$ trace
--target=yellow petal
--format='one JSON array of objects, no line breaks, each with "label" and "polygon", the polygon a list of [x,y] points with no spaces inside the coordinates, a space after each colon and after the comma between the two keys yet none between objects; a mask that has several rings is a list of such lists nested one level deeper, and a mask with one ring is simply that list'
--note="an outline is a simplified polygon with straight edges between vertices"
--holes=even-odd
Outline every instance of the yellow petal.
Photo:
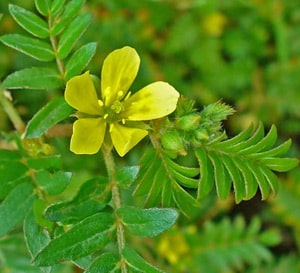
[{"label": "yellow petal", "polygon": [[81,112],[92,115],[99,115],[101,112],[101,108],[98,103],[98,100],[96,91],[91,77],[87,71],[84,74],[74,77],[67,82],[65,93],[65,99],[69,105]]},{"label": "yellow petal", "polygon": [[84,118],[76,121],[73,125],[73,134],[71,138],[70,149],[73,152],[77,154],[94,154],[98,152],[102,145],[105,134],[106,125],[105,121],[101,118]]},{"label": "yellow petal", "polygon": [[124,126],[121,125],[117,123],[115,123],[110,125],[110,131],[112,142],[117,152],[121,157],[125,155],[125,154],[142,140],[148,133],[148,131],[146,130],[135,128],[131,128]]},{"label": "yellow petal", "polygon": [[167,115],[171,113],[176,109],[177,103],[179,97],[179,93],[172,86],[165,82],[156,82],[151,84],[150,84],[131,96],[128,100],[125,101],[124,106],[125,110],[121,113],[121,118],[137,121],[144,120],[150,120],[160,118]]},{"label": "yellow petal", "polygon": [[123,98],[134,80],[137,74],[139,67],[140,59],[137,53],[133,48],[127,46],[120,49],[115,50],[106,57],[103,64],[101,78],[101,86],[102,98],[106,106],[110,105],[117,99],[119,100]]}]

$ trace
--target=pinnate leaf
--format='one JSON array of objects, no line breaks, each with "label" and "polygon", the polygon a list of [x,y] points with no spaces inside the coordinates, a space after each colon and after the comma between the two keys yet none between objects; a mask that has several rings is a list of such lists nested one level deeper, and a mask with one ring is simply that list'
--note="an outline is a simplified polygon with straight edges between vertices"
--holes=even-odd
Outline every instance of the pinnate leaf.
[{"label": "pinnate leaf", "polygon": [[139,171],[139,166],[132,166],[128,167],[124,167],[116,171],[116,180],[117,180],[119,185],[124,187],[128,186],[135,181]]},{"label": "pinnate leaf", "polygon": [[36,178],[37,182],[46,193],[50,195],[57,195],[63,192],[66,188],[70,181],[72,174],[73,173],[68,172],[58,171],[53,174],[45,170],[40,171],[36,173]]},{"label": "pinnate leaf", "polygon": [[85,272],[86,273],[118,273],[122,272],[120,271],[118,263],[119,261],[118,257],[114,254],[110,253],[104,253],[91,264]]},{"label": "pinnate leaf", "polygon": [[51,31],[53,35],[57,35],[66,27],[67,27],[72,20],[78,13],[85,2],[85,0],[73,0],[69,2],[68,2],[65,7],[62,16],[58,18],[58,22],[56,22]]},{"label": "pinnate leaf", "polygon": [[46,67],[33,67],[17,71],[9,75],[3,82],[3,87],[9,89],[28,89],[45,90],[58,88],[63,86],[64,83],[63,80],[55,69]]},{"label": "pinnate leaf", "polygon": [[49,128],[70,115],[74,111],[65,101],[63,97],[57,97],[49,102],[48,104],[39,110],[29,122],[26,128],[25,137],[30,138],[38,137],[45,133]]},{"label": "pinnate leaf", "polygon": [[121,207],[117,212],[123,223],[130,233],[137,236],[151,236],[149,237],[155,236],[164,231],[170,228],[176,221],[178,217],[178,213],[175,209],[163,208],[157,208],[143,209],[132,207]]},{"label": "pinnate leaf", "polygon": [[58,44],[58,57],[62,59],[63,59],[68,56],[77,40],[78,40],[87,28],[90,23],[92,18],[90,14],[84,14],[77,16],[69,25],[64,32],[63,32]]},{"label": "pinnate leaf", "polygon": [[48,26],[46,22],[32,12],[29,11],[23,8],[16,5],[10,4],[9,6],[9,10],[11,14],[17,23],[23,28],[31,34],[37,37],[41,38],[45,38],[49,36]]},{"label": "pinnate leaf", "polygon": [[32,206],[33,202],[35,198],[33,191],[33,187],[29,182],[25,182],[20,184],[13,189],[0,205],[0,237],[1,237],[9,232],[18,224],[23,220],[28,212]]},{"label": "pinnate leaf", "polygon": [[63,7],[65,3],[65,0],[53,0],[51,7],[51,11],[54,15],[61,11],[61,10]]},{"label": "pinnate leaf", "polygon": [[35,4],[36,8],[39,12],[41,14],[45,16],[47,16],[48,15],[50,10],[51,0],[35,0]]},{"label": "pinnate leaf", "polygon": [[4,43],[6,45],[27,55],[40,61],[52,61],[54,58],[54,54],[50,45],[47,43],[38,39],[28,37],[23,35],[17,34],[8,34],[0,37],[0,41]]},{"label": "pinnate leaf", "polygon": [[98,177],[87,181],[81,187],[78,193],[74,199],[70,201],[54,204],[48,207],[45,213],[46,218],[52,221],[56,221],[60,222],[64,224],[71,224],[79,221],[102,210],[104,208],[105,208],[111,199],[111,193],[108,189],[108,179],[105,177]]},{"label": "pinnate leaf", "polygon": [[125,247],[122,252],[122,255],[125,259],[128,266],[137,271],[134,272],[149,273],[161,273],[165,272],[155,267],[143,259],[137,252],[130,248],[126,247]]},{"label": "pinnate leaf", "polygon": [[97,43],[93,42],[88,44],[87,44],[78,49],[71,57],[67,63],[66,66],[66,70],[65,79],[68,80],[73,77],[80,74],[85,68],[91,60],[95,54],[96,52]]},{"label": "pinnate leaf", "polygon": [[102,212],[93,215],[85,219],[81,222],[75,225],[70,229],[53,240],[43,249],[37,254],[33,260],[33,265],[43,266],[47,266],[59,263],[65,260],[75,260],[79,258],[84,257],[94,252],[99,250],[107,244],[111,239],[113,228],[113,224],[114,222],[111,214]]}]

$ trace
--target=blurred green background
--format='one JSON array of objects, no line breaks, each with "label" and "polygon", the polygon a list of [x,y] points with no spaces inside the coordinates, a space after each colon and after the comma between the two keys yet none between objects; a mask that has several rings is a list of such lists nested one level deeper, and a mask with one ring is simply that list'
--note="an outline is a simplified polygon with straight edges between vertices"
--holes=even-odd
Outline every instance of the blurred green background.
[{"label": "blurred green background", "polygon": [[[100,75],[101,66],[106,55],[114,49],[127,45],[135,47],[142,59],[140,71],[132,89],[136,90],[153,81],[162,80],[169,82],[182,94],[196,100],[200,110],[204,105],[221,100],[233,106],[238,111],[224,124],[230,136],[245,128],[252,122],[263,121],[267,128],[273,123],[277,126],[280,139],[292,138],[294,144],[290,155],[299,158],[300,134],[300,1],[287,0],[111,0],[87,0],[83,11],[92,13],[94,19],[86,34],[81,38],[77,46],[89,42],[98,41],[97,54],[88,68],[92,73]],[[300,172],[299,168],[282,177],[282,188],[277,199],[262,203],[259,196],[252,200],[230,208],[228,215],[241,213],[250,218],[254,214],[260,216],[267,225],[277,225],[283,236],[283,243],[273,251],[279,258],[283,254],[299,255],[300,239]],[[31,92],[13,91],[14,103],[25,120],[29,120],[36,111],[49,100],[49,95],[42,92]],[[0,44],[0,81],[9,74],[19,69],[35,65],[35,61]],[[0,35],[8,33],[23,32],[16,24],[8,13],[8,2],[19,5],[30,10],[34,10],[34,1],[16,1],[0,0],[0,13],[4,14],[0,24]],[[67,139],[60,148],[66,153],[66,166],[72,169],[83,168],[67,150]],[[95,162],[94,157],[86,157],[85,169],[96,173],[99,162]],[[8,130],[11,126],[2,113],[0,119],[0,128]],[[134,162],[140,155],[138,151],[130,154],[130,160]]]}]

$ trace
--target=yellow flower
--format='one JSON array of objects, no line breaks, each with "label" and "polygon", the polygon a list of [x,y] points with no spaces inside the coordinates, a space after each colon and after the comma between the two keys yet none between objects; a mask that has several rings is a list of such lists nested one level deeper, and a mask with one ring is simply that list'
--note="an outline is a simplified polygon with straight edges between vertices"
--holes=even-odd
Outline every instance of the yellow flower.
[{"label": "yellow flower", "polygon": [[127,46],[116,50],[109,54],[104,61],[101,76],[101,91],[97,92],[89,72],[73,78],[68,81],[65,92],[65,98],[68,104],[78,111],[78,120],[74,122],[70,146],[71,151],[77,154],[94,154],[98,152],[102,145],[107,131],[108,131],[113,145],[120,156],[123,156],[149,133],[144,127],[142,121],[146,121],[163,117],[173,112],[176,108],[179,94],[172,86],[165,82],[158,81],[150,84],[133,94],[128,90],[137,75],[140,63],[140,59],[137,53],[133,48]]}]

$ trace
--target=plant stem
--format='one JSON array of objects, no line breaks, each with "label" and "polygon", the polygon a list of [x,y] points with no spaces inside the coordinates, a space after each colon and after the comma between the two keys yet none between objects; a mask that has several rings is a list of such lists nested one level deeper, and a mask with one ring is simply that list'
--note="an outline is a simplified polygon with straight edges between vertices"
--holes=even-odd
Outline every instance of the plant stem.
[{"label": "plant stem", "polygon": [[[120,257],[122,257],[122,250],[124,249],[125,245],[125,239],[123,223],[116,213],[119,208],[121,208],[121,204],[120,191],[115,177],[116,171],[114,159],[110,149],[104,145],[103,146],[102,151],[108,174],[108,177],[111,185],[112,193],[112,200],[115,220],[117,231],[117,239],[118,249]],[[122,259],[121,262],[121,272],[124,273],[128,273],[127,268],[125,263]]]},{"label": "plant stem", "polygon": [[53,34],[52,36],[51,30],[53,26],[53,20],[51,15],[49,15],[48,21],[48,25],[50,32],[50,39],[51,45],[53,49],[55,56],[57,66],[60,73],[63,79],[64,79],[65,70],[64,65],[62,61],[57,55],[58,48],[56,38]]},{"label": "plant stem", "polygon": [[19,114],[15,108],[10,100],[5,95],[5,90],[0,90],[0,106],[1,104],[3,108],[6,113],[13,124],[15,128],[19,133],[23,133],[25,129],[25,125]]}]

